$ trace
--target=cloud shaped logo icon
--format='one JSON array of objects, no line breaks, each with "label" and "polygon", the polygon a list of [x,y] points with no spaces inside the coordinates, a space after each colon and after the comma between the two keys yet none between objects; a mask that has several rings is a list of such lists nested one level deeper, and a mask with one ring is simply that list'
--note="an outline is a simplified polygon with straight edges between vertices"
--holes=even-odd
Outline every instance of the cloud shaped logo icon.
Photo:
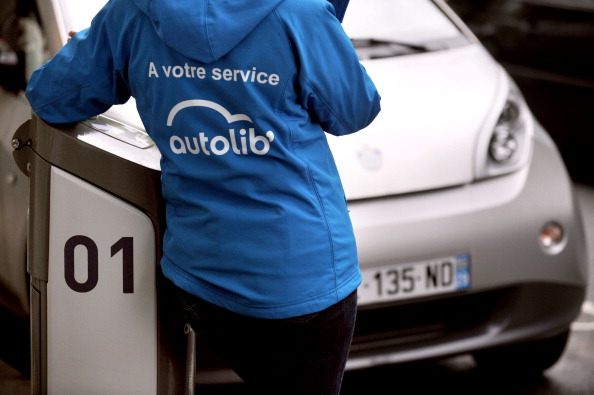
[{"label": "cloud shaped logo icon", "polygon": [[211,101],[205,100],[188,100],[179,103],[172,108],[168,116],[167,122],[167,126],[172,126],[174,119],[178,112],[186,108],[193,107],[204,107],[212,109],[222,114],[229,124],[230,123],[240,121],[248,121],[253,123],[250,117],[244,114],[238,114],[232,115],[229,111],[219,104]]}]

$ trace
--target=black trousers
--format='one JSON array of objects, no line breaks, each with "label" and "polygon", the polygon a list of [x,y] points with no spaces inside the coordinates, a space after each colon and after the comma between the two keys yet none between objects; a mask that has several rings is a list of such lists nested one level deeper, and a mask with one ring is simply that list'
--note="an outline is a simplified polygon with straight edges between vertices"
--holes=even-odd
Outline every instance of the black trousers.
[{"label": "black trousers", "polygon": [[356,315],[357,300],[356,291],[340,302],[320,312],[287,319],[261,319],[240,315],[209,303],[178,288],[179,297],[187,317],[194,330],[212,350],[222,358],[246,383],[254,393],[260,394],[339,395],[344,370],[352,338]]}]

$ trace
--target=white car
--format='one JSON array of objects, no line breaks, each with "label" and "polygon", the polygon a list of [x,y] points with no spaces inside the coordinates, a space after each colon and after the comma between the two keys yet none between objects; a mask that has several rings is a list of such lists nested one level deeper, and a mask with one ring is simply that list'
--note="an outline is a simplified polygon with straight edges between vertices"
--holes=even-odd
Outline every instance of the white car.
[{"label": "white car", "polygon": [[[351,0],[343,25],[382,96],[382,112],[369,128],[353,135],[329,139],[344,184],[357,237],[363,281],[359,289],[359,312],[347,370],[465,354],[473,354],[480,365],[537,374],[555,363],[564,350],[572,321],[577,317],[586,292],[587,264],[583,230],[570,179],[553,141],[534,118],[513,81],[442,0]],[[132,102],[97,118],[64,127],[48,125],[35,118],[21,128],[12,141],[19,166],[30,176],[32,186],[29,227],[29,274],[31,278],[33,388],[64,394],[73,388],[102,388],[104,393],[165,393],[184,380],[185,346],[180,316],[169,308],[167,291],[158,282],[159,243],[163,228],[159,184],[159,152],[146,136]],[[68,30],[81,30],[105,1],[37,0],[50,55],[64,45]],[[225,382],[238,379],[197,342],[196,381],[202,383]],[[26,199],[2,200],[1,238],[17,237],[8,224],[6,214],[25,220]],[[21,97],[2,95],[0,111],[10,112],[10,127],[30,117]],[[9,250],[23,245],[3,244],[0,274],[25,271],[25,261]],[[13,136],[3,129],[3,151]],[[23,187],[24,176],[14,173],[15,185]],[[18,289],[21,302],[28,292]]]}]

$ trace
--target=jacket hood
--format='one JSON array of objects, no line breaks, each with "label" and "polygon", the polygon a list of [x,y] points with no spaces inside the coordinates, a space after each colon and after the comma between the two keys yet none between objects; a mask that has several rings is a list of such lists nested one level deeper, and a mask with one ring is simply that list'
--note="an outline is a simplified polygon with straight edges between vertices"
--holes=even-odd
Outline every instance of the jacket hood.
[{"label": "jacket hood", "polygon": [[240,42],[284,0],[138,0],[134,0],[135,4],[149,17],[162,40],[169,46],[186,56],[204,63],[210,63],[224,56]]}]

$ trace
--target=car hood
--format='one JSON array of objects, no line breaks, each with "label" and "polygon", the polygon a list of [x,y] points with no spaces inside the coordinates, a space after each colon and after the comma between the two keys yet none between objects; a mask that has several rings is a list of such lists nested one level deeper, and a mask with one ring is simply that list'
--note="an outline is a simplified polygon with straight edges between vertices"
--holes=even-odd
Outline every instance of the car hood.
[{"label": "car hood", "polygon": [[502,110],[494,105],[503,74],[500,68],[479,44],[430,53],[364,61],[363,64],[374,81],[382,97],[382,111],[373,123],[364,130],[348,136],[328,138],[339,169],[348,199],[361,199],[428,190],[469,183],[474,179],[475,162],[477,158],[477,143],[482,133],[489,133],[493,125],[486,125],[486,119],[493,119],[492,112]]}]

